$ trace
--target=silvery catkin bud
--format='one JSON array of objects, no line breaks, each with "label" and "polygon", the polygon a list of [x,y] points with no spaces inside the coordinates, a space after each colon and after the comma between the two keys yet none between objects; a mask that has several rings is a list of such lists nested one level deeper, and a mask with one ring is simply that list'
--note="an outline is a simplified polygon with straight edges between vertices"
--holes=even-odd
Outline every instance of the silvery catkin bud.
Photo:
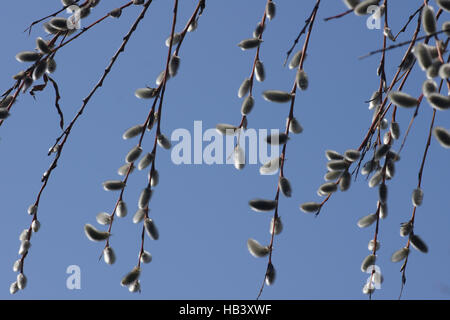
[{"label": "silvery catkin bud", "polygon": [[138,279],[140,275],[140,271],[141,271],[139,267],[135,267],[126,275],[124,277],[121,281],[121,285],[123,286],[127,286],[138,280]]},{"label": "silvery catkin bud", "polygon": [[148,187],[146,188],[145,188],[141,191],[139,199],[138,204],[139,209],[144,209],[144,208],[148,207],[149,202],[152,194],[152,190]]},{"label": "silvery catkin bud", "polygon": [[442,147],[446,148],[450,148],[450,131],[449,131],[442,127],[435,127],[433,130],[433,134],[438,141]]},{"label": "silvery catkin bud", "polygon": [[147,208],[145,209],[138,209],[134,215],[132,221],[136,224],[142,221],[144,218],[146,214],[148,209]]},{"label": "silvery catkin bud", "polygon": [[448,0],[436,0],[436,2],[440,8],[442,8],[444,10],[449,12],[450,10],[450,1]]},{"label": "silvery catkin bud", "polygon": [[[303,128],[299,122],[295,117],[292,117],[292,118],[289,125],[289,132],[296,134],[302,133],[303,132]],[[289,122],[289,118],[287,118],[287,123]]]},{"label": "silvery catkin bud", "polygon": [[152,256],[149,252],[145,251],[143,251],[141,255],[140,260],[143,263],[150,263],[152,260]]},{"label": "silvery catkin bud", "polygon": [[[273,217],[271,220],[270,227],[269,231],[271,235],[273,232],[276,236],[277,235],[281,233],[283,229],[283,225],[281,219],[281,217],[277,217],[276,221]],[[275,224],[274,225],[274,220],[275,222]]]},{"label": "silvery catkin bud", "polygon": [[251,82],[249,78],[244,79],[244,80],[239,88],[238,93],[238,97],[241,98],[245,96],[249,91]]},{"label": "silvery catkin bud", "polygon": [[126,160],[127,163],[132,163],[138,159],[142,152],[143,151],[141,147],[140,146],[136,146],[132,148],[128,153],[125,160]]},{"label": "silvery catkin bud", "polygon": [[50,47],[48,45],[47,41],[40,37],[39,36],[36,40],[36,44],[38,49],[43,53],[45,54],[49,54],[51,51]]},{"label": "silvery catkin bud", "polygon": [[442,95],[436,92],[437,93],[432,93],[428,95],[427,99],[428,101],[432,107],[438,110],[446,110],[450,108],[450,97]]},{"label": "silvery catkin bud", "polygon": [[241,41],[238,45],[242,50],[246,50],[258,47],[258,46],[264,41],[258,38],[249,38],[251,39],[246,39]]},{"label": "silvery catkin bud", "polygon": [[423,192],[421,188],[417,188],[413,191],[412,196],[412,202],[415,207],[416,205],[416,207],[421,205],[423,201]]},{"label": "silvery catkin bud", "polygon": [[272,20],[274,17],[276,12],[276,8],[275,3],[271,0],[268,3],[267,1],[266,10],[265,12],[269,20]]},{"label": "silvery catkin bud", "polygon": [[[181,39],[181,34],[179,33],[174,33],[172,43],[172,45],[176,45]],[[171,38],[170,36],[166,39],[165,44],[168,48],[170,46],[170,42]]]},{"label": "silvery catkin bud", "polygon": [[248,115],[251,111],[253,109],[254,103],[254,98],[250,95],[244,99],[244,100],[241,107],[241,114],[244,115]]},{"label": "silvery catkin bud", "polygon": [[177,74],[180,64],[180,57],[175,55],[173,55],[170,60],[169,65],[169,74],[172,78],[173,77]]},{"label": "silvery catkin bud", "polygon": [[84,225],[84,229],[85,233],[89,240],[94,241],[101,241],[105,240],[109,238],[110,234],[109,232],[103,232],[96,229],[96,228],[89,224]]},{"label": "silvery catkin bud", "polygon": [[292,189],[289,180],[283,176],[284,177],[280,177],[279,182],[280,189],[282,192],[286,197],[291,197],[292,193]]},{"label": "silvery catkin bud", "polygon": [[32,231],[36,233],[37,232],[39,231],[41,225],[39,221],[36,219],[32,221],[31,227]]},{"label": "silvery catkin bud", "polygon": [[115,253],[113,249],[109,246],[108,246],[104,248],[103,252],[103,256],[105,263],[109,264],[111,265],[115,263],[116,259]]},{"label": "silvery catkin bud", "polygon": [[21,255],[22,255],[26,254],[31,246],[31,242],[28,240],[24,240],[21,242],[21,246],[20,246],[18,254]]},{"label": "silvery catkin bud", "polygon": [[371,225],[377,220],[377,215],[375,214],[370,214],[368,215],[363,217],[359,219],[357,223],[358,227],[363,228],[369,227]]},{"label": "silvery catkin bud", "polygon": [[422,9],[422,23],[424,30],[427,34],[428,35],[435,33],[437,30],[435,15],[434,10],[431,6],[427,5]]},{"label": "silvery catkin bud", "polygon": [[148,87],[146,88],[140,88],[135,91],[135,96],[140,99],[150,99],[155,97],[157,92],[157,90],[153,88],[148,88]]},{"label": "silvery catkin bud", "polygon": [[17,285],[20,290],[24,290],[26,286],[27,282],[27,278],[23,273],[19,273],[17,276]]},{"label": "silvery catkin bud", "polygon": [[149,237],[153,240],[158,240],[159,238],[159,234],[158,230],[155,225],[153,220],[149,218],[146,218],[144,221],[144,226],[147,233]]},{"label": "silvery catkin bud", "polygon": [[432,63],[432,58],[430,52],[426,46],[422,43],[417,43],[413,49],[413,53],[417,59],[421,68],[425,71]]},{"label": "silvery catkin bud", "polygon": [[408,256],[409,252],[409,249],[405,247],[403,248],[402,248],[393,253],[393,254],[391,257],[391,261],[394,262],[398,262],[404,259]]},{"label": "silvery catkin bud", "polygon": [[266,256],[269,252],[269,248],[266,246],[262,246],[257,240],[253,239],[248,239],[247,244],[248,249],[251,254],[255,257],[262,257]]},{"label": "silvery catkin bud", "polygon": [[272,263],[269,263],[267,269],[265,279],[266,284],[269,286],[273,284],[275,280],[276,276],[276,273],[275,268],[274,268]]},{"label": "silvery catkin bud", "polygon": [[266,137],[266,142],[271,145],[281,145],[286,144],[289,138],[287,134],[283,133],[274,133],[276,134],[272,134]]},{"label": "silvery catkin bud", "polygon": [[262,212],[271,211],[276,208],[277,204],[277,201],[275,200],[258,199],[254,199],[249,201],[249,205],[253,211]]},{"label": "silvery catkin bud", "polygon": [[234,150],[234,165],[237,170],[242,170],[245,166],[245,154],[242,148],[238,145],[237,145]]},{"label": "silvery catkin bud", "polygon": [[442,64],[439,69],[439,75],[442,79],[446,79],[450,77],[450,63],[444,63],[446,64]]},{"label": "silvery catkin bud", "polygon": [[415,234],[411,234],[410,237],[410,241],[413,247],[419,251],[423,253],[427,253],[428,251],[428,247],[424,241],[417,235]]},{"label": "silvery catkin bud", "polygon": [[117,216],[122,218],[126,216],[128,212],[126,204],[123,200],[120,200],[118,203],[116,211]]},{"label": "silvery catkin bud", "polygon": [[372,11],[369,11],[370,7],[379,4],[380,0],[365,0],[358,4],[354,7],[354,12],[357,16],[361,16],[369,14]]},{"label": "silvery catkin bud", "polygon": [[397,140],[398,138],[399,140],[400,132],[400,127],[398,123],[396,122],[391,122],[390,127],[390,133],[393,139]]},{"label": "silvery catkin bud", "polygon": [[147,153],[147,154],[143,156],[141,160],[139,161],[138,165],[138,169],[141,170],[145,169],[146,168],[153,162],[154,158],[154,154],[152,153]]},{"label": "silvery catkin bud", "polygon": [[309,82],[308,77],[306,73],[302,68],[300,71],[299,69],[296,75],[296,82],[297,86],[299,89],[304,91],[305,90],[308,88]]},{"label": "silvery catkin bud", "polygon": [[368,249],[369,251],[373,251],[375,248],[375,251],[378,251],[380,247],[380,243],[377,239],[376,244],[376,249],[374,245],[374,241],[373,239],[369,241],[368,245]]},{"label": "silvery catkin bud", "polygon": [[262,82],[265,80],[265,71],[263,63],[259,60],[257,60],[255,64],[255,74],[257,81]]},{"label": "silvery catkin bud", "polygon": [[358,160],[359,160],[360,156],[360,151],[352,149],[348,149],[344,154],[345,159],[350,162],[354,162]]},{"label": "silvery catkin bud", "polygon": [[105,212],[100,212],[96,217],[97,222],[102,225],[108,225],[110,224],[112,220],[111,215]]},{"label": "silvery catkin bud", "polygon": [[369,267],[375,264],[376,258],[376,256],[372,254],[365,257],[361,265],[361,270],[362,272],[366,272]]},{"label": "silvery catkin bud", "polygon": [[340,180],[339,183],[339,187],[341,191],[346,191],[350,188],[351,182],[351,174],[347,171],[345,171],[342,175]]},{"label": "silvery catkin bud", "polygon": [[416,107],[419,103],[419,101],[415,98],[403,92],[399,91],[393,91],[389,93],[389,97],[393,103],[399,106],[407,108]]},{"label": "silvery catkin bud", "polygon": [[106,191],[115,191],[120,190],[124,188],[125,184],[123,181],[119,180],[110,180],[103,182],[103,186]]},{"label": "silvery catkin bud", "polygon": [[291,101],[291,100],[293,96],[289,93],[284,91],[276,90],[267,90],[263,92],[263,98],[268,101],[272,102],[283,103]]},{"label": "silvery catkin bud", "polygon": [[165,149],[170,149],[171,147],[171,143],[169,139],[163,134],[159,134],[157,137],[157,142],[159,146]]},{"label": "silvery catkin bud", "polygon": [[350,9],[354,9],[360,2],[360,0],[343,0],[344,4]]},{"label": "silvery catkin bud", "polygon": [[320,203],[312,202],[308,202],[301,204],[300,207],[301,210],[306,213],[318,213],[321,207],[321,205]]},{"label": "silvery catkin bud", "polygon": [[[154,170],[151,174],[150,183],[151,187],[154,187],[158,185],[159,181],[159,172],[156,170]],[[149,174],[150,176],[150,173]]]}]

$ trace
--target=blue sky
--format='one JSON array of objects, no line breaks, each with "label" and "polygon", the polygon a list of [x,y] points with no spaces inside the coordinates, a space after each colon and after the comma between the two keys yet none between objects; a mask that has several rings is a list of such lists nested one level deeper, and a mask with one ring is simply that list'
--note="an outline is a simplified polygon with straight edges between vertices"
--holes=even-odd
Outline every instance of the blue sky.
[{"label": "blue sky", "polygon": [[[118,194],[104,191],[101,184],[104,180],[120,178],[115,172],[135,142],[122,140],[122,131],[144,120],[150,105],[134,97],[134,89],[150,85],[163,68],[167,53],[164,42],[170,32],[172,1],[155,1],[100,91],[94,97],[73,130],[59,163],[42,197],[39,213],[42,228],[32,239],[32,247],[24,265],[29,285],[13,299],[252,299],[256,297],[265,273],[266,259],[256,259],[247,252],[246,242],[249,237],[268,244],[271,214],[252,212],[247,204],[251,198],[274,198],[278,177],[258,175],[259,165],[248,165],[242,172],[229,165],[174,165],[169,152],[159,148],[156,165],[161,178],[151,201],[151,215],[159,228],[160,240],[146,240],[145,248],[153,254],[153,262],[144,266],[141,278],[142,294],[130,294],[119,281],[137,262],[141,227],[131,222],[140,192],[146,183],[146,173],[136,171],[131,176],[124,196],[129,208],[128,216],[114,222],[111,243],[117,254],[117,263],[111,267],[98,259],[103,246],[89,241],[82,230],[85,223],[96,225],[95,217],[98,212],[112,210]],[[348,192],[335,194],[317,218],[299,211],[299,203],[319,200],[316,191],[326,170],[325,149],[341,151],[359,146],[370,124],[372,116],[365,102],[378,87],[377,69],[379,56],[358,60],[359,56],[382,46],[382,30],[367,30],[365,17],[349,16],[325,23],[322,19],[346,10],[341,1],[323,1],[313,32],[305,66],[310,80],[309,90],[298,94],[294,113],[304,127],[304,132],[291,138],[288,145],[285,172],[293,187],[293,197],[280,197],[279,210],[285,229],[275,240],[273,262],[277,271],[276,283],[263,291],[262,299],[366,299],[361,290],[368,275],[360,271],[361,260],[368,254],[367,243],[374,235],[374,226],[361,230],[355,225],[359,218],[375,211],[378,193],[360,176]],[[180,50],[181,65],[178,75],[167,84],[161,130],[168,135],[175,129],[184,128],[193,133],[194,121],[202,121],[204,130],[218,123],[239,123],[241,102],[236,93],[243,79],[250,74],[254,51],[241,51],[237,43],[251,35],[264,10],[264,1],[209,1],[196,32],[188,34]],[[0,186],[2,223],[0,227],[0,298],[9,299],[8,285],[16,278],[11,265],[18,258],[19,234],[31,222],[26,210],[40,188],[40,178],[51,162],[46,152],[60,132],[52,88],[48,88],[34,99],[28,95],[21,95],[10,116],[0,128]],[[448,189],[450,153],[433,139],[423,177],[424,203],[417,211],[415,232],[426,241],[430,249],[428,255],[412,250],[408,265],[404,299],[448,299],[450,295],[450,244],[447,236],[450,224]],[[59,84],[62,97],[61,104],[67,122],[71,119],[92,87],[96,83],[141,8],[131,7],[124,11],[119,20],[109,18],[60,51],[56,57],[58,68],[53,77]],[[380,223],[378,261],[385,280],[374,299],[397,299],[400,287],[400,265],[390,262],[390,255],[407,242],[399,236],[400,223],[409,220],[412,211],[411,194],[417,183],[417,174],[425,145],[433,109],[424,101],[397,166],[397,175],[389,183],[389,217]],[[277,1],[277,15],[266,27],[260,56],[266,67],[266,80],[254,86],[255,106],[249,118],[249,128],[284,129],[289,106],[266,102],[260,94],[267,89],[290,90],[296,73],[282,66],[285,55],[316,1]],[[45,36],[41,26],[35,26],[30,36],[22,31],[33,21],[59,9],[60,1],[7,1],[0,13],[0,28],[2,37],[0,89],[12,86],[11,77],[24,67],[14,59],[16,52],[35,49],[35,37]],[[390,1],[390,22],[394,35],[422,1]],[[418,97],[425,75],[416,66],[406,84],[405,91]],[[81,267],[81,290],[66,289],[67,269],[71,264]],[[86,25],[126,1],[103,1],[82,24]],[[390,82],[405,49],[398,49],[387,54],[386,74]],[[194,9],[196,1],[180,1],[177,31],[181,29]],[[412,114],[411,110],[398,110],[398,121],[404,134]],[[450,114],[438,112],[436,124],[450,129]],[[416,19],[398,41],[410,40]],[[151,151],[153,132],[144,139],[143,150]],[[444,13],[441,22],[450,18]]]}]

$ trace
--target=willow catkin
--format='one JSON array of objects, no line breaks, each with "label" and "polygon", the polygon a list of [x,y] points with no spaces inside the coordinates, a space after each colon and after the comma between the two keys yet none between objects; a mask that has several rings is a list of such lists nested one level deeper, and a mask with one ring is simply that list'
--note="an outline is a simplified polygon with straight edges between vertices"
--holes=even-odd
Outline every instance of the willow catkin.
[{"label": "willow catkin", "polygon": [[446,79],[450,77],[450,63],[444,63],[446,64],[442,64],[439,69],[439,75],[442,79]]},{"label": "willow catkin", "polygon": [[123,286],[127,286],[132,284],[133,282],[137,281],[140,275],[140,271],[141,271],[139,267],[135,267],[126,275],[125,275],[121,281],[121,285]]},{"label": "willow catkin", "polygon": [[21,242],[21,243],[18,254],[21,255],[25,255],[28,251],[31,246],[31,242],[28,240],[26,239]]},{"label": "willow catkin", "polygon": [[321,193],[325,195],[327,195],[336,192],[338,187],[336,183],[332,182],[328,182],[323,184],[319,187],[320,194]]},{"label": "willow catkin", "polygon": [[9,112],[6,108],[0,108],[0,120],[3,120],[9,117],[10,113]]},{"label": "willow catkin", "polygon": [[432,57],[429,50],[428,49],[423,43],[417,43],[413,49],[413,51],[412,51],[414,55],[418,61],[421,68],[421,69],[425,71],[432,63]]},{"label": "willow catkin", "polygon": [[139,209],[143,209],[147,207],[148,207],[149,202],[152,195],[152,191],[148,186],[141,191],[140,196],[138,201],[138,205]]},{"label": "willow catkin", "polygon": [[113,249],[109,246],[108,246],[104,248],[103,252],[103,256],[105,263],[109,264],[111,265],[115,263],[116,259],[115,253]]},{"label": "willow catkin", "polygon": [[401,223],[400,228],[400,236],[403,237],[408,236],[410,234],[413,229],[413,225],[411,221],[407,221],[409,222]]},{"label": "willow catkin", "polygon": [[262,246],[257,240],[253,239],[248,239],[247,243],[247,247],[251,255],[252,255],[255,257],[264,257],[270,252],[269,247],[265,246]]},{"label": "willow catkin", "polygon": [[350,150],[345,151],[344,156],[345,160],[349,161],[350,162],[354,162],[358,160],[359,160],[360,156],[360,151],[352,149],[348,149]]},{"label": "willow catkin", "polygon": [[169,68],[169,74],[172,78],[173,77],[177,74],[180,64],[180,57],[175,55],[173,55],[170,60],[168,68]]},{"label": "willow catkin", "polygon": [[260,174],[263,175],[272,174],[276,172],[279,168],[281,164],[281,158],[279,157],[277,157],[270,160],[261,166],[259,170]]},{"label": "willow catkin", "polygon": [[158,185],[159,181],[159,173],[156,169],[154,170],[149,172],[150,184],[151,187],[156,187]]},{"label": "willow catkin", "polygon": [[140,257],[140,261],[147,264],[151,262],[152,260],[152,256],[149,252],[144,250],[141,255]]},{"label": "willow catkin", "polygon": [[415,207],[416,205],[416,207],[421,205],[423,201],[423,198],[424,194],[421,188],[417,188],[413,190],[412,197],[412,202]]},{"label": "willow catkin", "polygon": [[118,169],[117,173],[122,176],[125,176],[129,171],[130,175],[134,170],[134,166],[131,163],[127,163],[118,168]]},{"label": "willow catkin", "polygon": [[431,65],[427,68],[426,73],[428,79],[432,79],[438,76],[439,74],[440,67],[442,66],[442,63],[439,59],[435,59]]},{"label": "willow catkin", "polygon": [[450,108],[450,97],[442,95],[436,92],[434,93],[430,93],[427,97],[427,99],[431,106],[436,109],[441,111],[446,110]]},{"label": "willow catkin", "polygon": [[410,238],[410,242],[414,248],[423,253],[427,253],[428,251],[428,247],[424,241],[417,235],[415,234],[411,234],[409,240]]},{"label": "willow catkin", "polygon": [[103,181],[103,186],[104,190],[109,191],[115,191],[123,189],[125,187],[125,183],[123,181],[119,180],[109,180],[104,182]]},{"label": "willow catkin", "polygon": [[274,268],[272,263],[270,262],[268,265],[265,278],[266,285],[271,286],[274,282],[276,277],[276,273],[275,268]]},{"label": "willow catkin", "polygon": [[255,64],[255,74],[257,81],[262,82],[265,80],[265,69],[263,63],[259,60],[257,60]]},{"label": "willow catkin", "polygon": [[276,200],[258,199],[253,199],[249,201],[249,205],[252,210],[259,212],[264,212],[271,211],[275,209],[277,205],[277,201]]},{"label": "willow catkin", "polygon": [[141,125],[136,125],[128,129],[123,133],[122,138],[125,140],[130,139],[139,135],[145,130],[145,126],[140,124]]},{"label": "willow catkin", "polygon": [[[273,234],[277,235],[281,233],[283,229],[283,223],[282,225],[281,217],[277,217],[276,219],[272,218],[271,220],[269,232],[271,233],[269,234],[275,233]],[[275,224],[274,222],[275,220]]]},{"label": "willow catkin", "polygon": [[26,286],[27,282],[27,278],[23,273],[19,273],[17,276],[16,281],[17,281],[17,285],[20,290],[24,290]]},{"label": "willow catkin", "polygon": [[365,0],[358,4],[352,9],[354,9],[354,13],[358,16],[361,16],[369,14],[369,7],[379,4],[380,0]]},{"label": "willow catkin", "polygon": [[171,147],[171,143],[169,139],[163,134],[159,134],[157,137],[157,142],[159,146],[165,149],[170,149]]},{"label": "willow catkin", "polygon": [[400,136],[400,127],[398,123],[396,122],[391,122],[390,127],[390,133],[393,139],[398,140]]},{"label": "willow catkin", "polygon": [[342,175],[340,180],[339,183],[339,187],[341,191],[346,191],[350,188],[351,182],[351,174],[347,171],[345,171]]},{"label": "willow catkin", "polygon": [[238,97],[241,98],[245,96],[249,91],[251,83],[250,79],[248,78],[244,79],[244,80],[239,88],[238,93]]},{"label": "willow catkin", "polygon": [[281,145],[286,144],[289,138],[287,134],[283,133],[274,133],[276,134],[272,134],[266,137],[266,142],[271,145]]},{"label": "willow catkin", "polygon": [[40,53],[47,54],[51,53],[51,48],[49,46],[47,41],[40,37],[39,36],[36,40],[36,44],[37,48],[42,52]]},{"label": "willow catkin", "polygon": [[116,8],[114,9],[111,11],[110,11],[109,15],[114,18],[118,18],[120,17],[122,13],[122,9],[120,8]]},{"label": "willow catkin", "polygon": [[375,187],[379,185],[383,178],[383,175],[381,170],[378,170],[370,179],[368,183],[369,187],[371,188]]},{"label": "willow catkin", "polygon": [[399,262],[403,260],[407,257],[409,253],[409,249],[405,247],[398,250],[392,254],[391,259],[392,262]]},{"label": "willow catkin", "polygon": [[434,10],[431,6],[427,5],[422,9],[422,25],[424,30],[427,34],[428,35],[433,34],[437,31],[437,27]]},{"label": "willow catkin", "polygon": [[276,8],[275,4],[272,0],[268,2],[267,3],[265,12],[269,20],[272,20],[275,16],[276,12]]},{"label": "willow catkin", "polygon": [[436,2],[440,8],[441,8],[446,11],[450,12],[450,0],[436,0]]},{"label": "willow catkin", "polygon": [[245,154],[242,148],[238,145],[237,145],[234,150],[234,165],[237,170],[242,170],[245,166]]},{"label": "willow catkin", "polygon": [[223,135],[234,135],[238,129],[239,128],[235,126],[230,124],[228,124],[221,123],[216,125],[216,131]]},{"label": "willow catkin", "polygon": [[324,176],[324,180],[327,181],[333,181],[339,178],[343,175],[343,172],[341,171],[328,171]]},{"label": "willow catkin", "polygon": [[158,91],[157,89],[147,87],[146,88],[142,88],[136,89],[135,94],[136,97],[140,99],[150,99],[155,97]]},{"label": "willow catkin", "polygon": [[[178,44],[181,39],[181,34],[179,33],[174,33],[173,36],[172,45],[174,45]],[[166,39],[165,44],[168,48],[170,46],[171,36],[170,36]]]},{"label": "willow catkin", "polygon": [[446,148],[450,148],[450,131],[442,127],[435,127],[433,130],[433,134],[442,147]]},{"label": "willow catkin", "polygon": [[296,75],[296,84],[299,89],[304,91],[305,90],[308,88],[309,82],[308,77],[306,73],[303,69],[299,69]]},{"label": "willow catkin", "polygon": [[296,134],[299,134],[303,132],[303,128],[299,121],[294,117],[293,116],[290,122],[289,121],[289,116],[286,121],[286,126],[288,122],[289,124],[289,132]]},{"label": "willow catkin", "polygon": [[20,52],[15,56],[17,61],[22,62],[34,62],[40,59],[41,56],[42,55],[37,52],[33,51],[22,51],[24,52]]},{"label": "willow catkin", "polygon": [[244,115],[248,115],[251,111],[253,108],[254,104],[254,100],[253,96],[249,95],[244,100],[241,107],[241,114]]},{"label": "willow catkin", "polygon": [[259,46],[259,45],[264,41],[258,38],[249,38],[251,39],[246,39],[241,41],[238,45],[242,50],[246,50],[255,48]]},{"label": "willow catkin", "polygon": [[154,157],[154,153],[146,153],[141,159],[138,164],[138,170],[142,170],[148,167],[153,161],[155,156]]},{"label": "willow catkin", "polygon": [[60,17],[53,17],[49,22],[49,23],[53,28],[58,30],[61,31],[66,31],[68,28],[68,22],[66,18]]},{"label": "willow catkin", "polygon": [[386,156],[389,151],[391,147],[389,144],[382,144],[376,151],[374,157],[375,160],[379,160]]},{"label": "willow catkin", "polygon": [[306,213],[317,213],[320,209],[322,205],[320,203],[312,202],[308,202],[301,204],[300,207],[301,210]]},{"label": "willow catkin", "polygon": [[47,60],[47,67],[46,72],[49,74],[54,73],[56,70],[57,65],[56,64],[55,60],[53,58],[49,57]]},{"label": "willow catkin", "polygon": [[286,177],[282,176],[284,177],[280,177],[279,181],[279,185],[280,189],[285,196],[287,197],[291,197],[292,194],[292,190],[291,185],[289,181]]},{"label": "willow catkin", "polygon": [[375,240],[371,239],[368,244],[368,249],[369,251],[373,251],[375,248],[375,251],[378,251],[380,247],[380,243],[377,239],[376,244],[376,246],[374,241]]},{"label": "willow catkin", "polygon": [[331,161],[332,160],[343,160],[344,158],[345,157],[336,151],[332,150],[326,150],[325,153],[326,158]]},{"label": "willow catkin", "polygon": [[403,92],[399,91],[393,91],[389,93],[389,97],[393,103],[399,106],[407,108],[416,107],[419,103],[418,99],[415,98]]},{"label": "willow catkin", "polygon": [[284,103],[291,101],[291,100],[293,96],[289,93],[284,91],[276,90],[267,90],[263,92],[263,98],[266,100],[271,102]]},{"label": "willow catkin", "polygon": [[138,209],[134,215],[133,216],[133,220],[132,218],[133,223],[137,224],[141,222],[145,217],[148,211],[148,208],[144,208],[146,209]]},{"label": "willow catkin", "polygon": [[89,224],[84,225],[84,229],[85,233],[89,240],[94,241],[103,241],[109,238],[110,234],[109,232],[105,232],[97,230],[96,228]]},{"label": "willow catkin", "polygon": [[347,170],[347,169],[349,165],[345,160],[330,160],[327,164],[327,169],[330,171],[342,171]]},{"label": "willow catkin", "polygon": [[128,212],[126,204],[123,200],[120,200],[117,205],[116,214],[117,216],[122,218],[126,216]]},{"label": "willow catkin", "polygon": [[296,52],[292,58],[291,59],[289,63],[289,69],[294,69],[298,67],[300,63],[303,51],[304,50],[299,50],[301,51]]},{"label": "willow catkin", "polygon": [[370,214],[368,215],[363,217],[358,220],[357,225],[358,227],[363,228],[369,227],[371,225],[377,220],[377,215],[375,214]]},{"label": "willow catkin", "polygon": [[372,254],[366,256],[363,261],[361,265],[361,270],[362,272],[366,272],[369,267],[375,264],[376,258],[376,256]]},{"label": "willow catkin", "polygon": [[97,222],[102,225],[109,225],[111,223],[112,219],[111,215],[105,212],[99,212],[101,213],[97,214],[96,219]]},{"label": "willow catkin", "polygon": [[146,218],[144,221],[144,225],[147,235],[153,240],[158,240],[159,238],[159,233],[157,228],[153,220],[149,218]]},{"label": "willow catkin", "polygon": [[140,156],[143,150],[142,149],[140,146],[135,146],[128,152],[125,159],[127,163],[131,164],[132,163],[137,160]]},{"label": "willow catkin", "polygon": [[161,71],[159,75],[157,77],[155,81],[156,85],[161,85],[164,80],[165,77],[167,81],[168,80],[170,79],[170,74],[167,74],[167,78],[166,75],[165,70]]}]

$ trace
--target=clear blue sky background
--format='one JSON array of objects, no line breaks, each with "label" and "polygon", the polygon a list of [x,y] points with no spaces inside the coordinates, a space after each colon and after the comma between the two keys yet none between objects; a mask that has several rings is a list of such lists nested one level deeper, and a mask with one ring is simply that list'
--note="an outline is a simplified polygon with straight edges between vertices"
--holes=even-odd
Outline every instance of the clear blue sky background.
[{"label": "clear blue sky background", "polygon": [[[144,120],[149,105],[133,96],[136,88],[151,85],[162,68],[167,54],[164,42],[170,31],[173,1],[155,1],[104,84],[74,128],[59,163],[42,198],[39,213],[42,228],[32,239],[32,246],[24,268],[29,280],[27,289],[15,295],[15,299],[254,299],[264,277],[267,259],[255,259],[247,252],[246,241],[251,237],[268,244],[270,215],[249,210],[248,201],[256,197],[271,198],[275,195],[277,176],[259,176],[259,165],[249,165],[240,173],[230,165],[173,165],[169,151],[158,150],[157,165],[161,179],[151,201],[151,214],[160,230],[160,241],[146,240],[145,248],[153,254],[153,262],[142,269],[142,294],[130,294],[119,281],[137,262],[141,227],[131,223],[140,191],[146,183],[146,173],[136,171],[131,177],[125,193],[130,215],[115,221],[111,243],[119,259],[112,267],[97,259],[104,246],[89,241],[82,230],[85,223],[95,224],[97,212],[112,210],[118,194],[103,191],[101,182],[118,178],[116,171],[135,142],[121,140],[122,131]],[[299,211],[299,203],[319,200],[316,191],[325,172],[324,150],[358,148],[373,116],[364,103],[378,87],[377,70],[379,55],[360,61],[359,56],[382,45],[382,31],[366,29],[366,18],[349,15],[339,20],[324,22],[323,18],[346,10],[341,1],[323,1],[312,36],[305,68],[310,78],[310,89],[297,95],[295,114],[304,127],[304,133],[293,137],[288,145],[285,174],[291,181],[294,192],[292,198],[280,197],[280,210],[285,230],[276,239],[273,260],[278,275],[275,285],[264,290],[263,299],[366,299],[361,290],[368,275],[360,271],[361,260],[368,254],[367,243],[374,235],[374,226],[360,230],[355,223],[360,217],[376,211],[377,190],[368,188],[364,178],[359,178],[348,192],[335,194],[317,218]],[[180,51],[182,62],[178,76],[168,82],[161,128],[168,134],[179,127],[193,131],[194,120],[202,120],[204,128],[213,128],[218,122],[239,123],[241,102],[236,95],[238,86],[250,72],[254,51],[243,52],[236,46],[240,40],[250,37],[263,12],[266,1],[209,1],[195,33],[189,33]],[[0,129],[0,213],[0,298],[9,299],[9,285],[15,278],[11,265],[18,258],[19,234],[31,222],[26,210],[40,188],[40,177],[50,164],[47,151],[60,131],[54,105],[54,91],[50,87],[34,99],[28,95],[21,96],[10,117]],[[429,254],[411,251],[404,299],[446,299],[450,298],[449,187],[449,151],[441,148],[433,138],[423,178],[424,204],[417,210],[416,231],[429,245]],[[59,67],[53,77],[59,82],[62,98],[61,103],[67,122],[71,119],[92,86],[96,83],[141,8],[133,7],[124,11],[120,19],[108,19],[59,52],[56,58]],[[378,261],[385,280],[375,299],[396,299],[400,289],[400,265],[390,262],[390,255],[407,242],[399,236],[399,225],[410,218],[412,207],[410,196],[417,183],[417,174],[425,145],[432,109],[424,102],[397,167],[397,174],[389,184],[389,217],[381,222],[379,237],[381,244]],[[249,128],[284,128],[289,106],[269,103],[262,99],[261,92],[267,89],[290,90],[296,73],[282,66],[285,55],[316,1],[278,1],[276,18],[268,23],[261,49],[261,59],[266,65],[267,81],[255,84],[256,105],[249,118]],[[18,51],[34,49],[36,37],[45,35],[40,25],[35,27],[30,36],[22,31],[34,20],[58,10],[60,1],[28,1],[5,1],[0,12],[0,27],[2,38],[0,88],[5,89],[12,85],[11,76],[25,67],[13,58]],[[390,23],[395,34],[422,1],[390,1]],[[405,87],[406,92],[418,97],[425,75],[415,67]],[[68,265],[79,265],[81,269],[81,290],[67,290]],[[112,0],[102,2],[82,24],[87,24],[126,1]],[[403,53],[403,49],[388,52],[386,71],[390,82]],[[181,30],[194,8],[197,1],[181,1],[177,30]],[[411,110],[398,110],[398,120],[404,133],[412,114]],[[438,112],[436,124],[450,129],[450,113]],[[143,145],[145,150],[151,150],[154,135],[147,135]],[[399,41],[408,40],[416,24],[416,19]],[[442,21],[450,17],[444,13]]]}]

